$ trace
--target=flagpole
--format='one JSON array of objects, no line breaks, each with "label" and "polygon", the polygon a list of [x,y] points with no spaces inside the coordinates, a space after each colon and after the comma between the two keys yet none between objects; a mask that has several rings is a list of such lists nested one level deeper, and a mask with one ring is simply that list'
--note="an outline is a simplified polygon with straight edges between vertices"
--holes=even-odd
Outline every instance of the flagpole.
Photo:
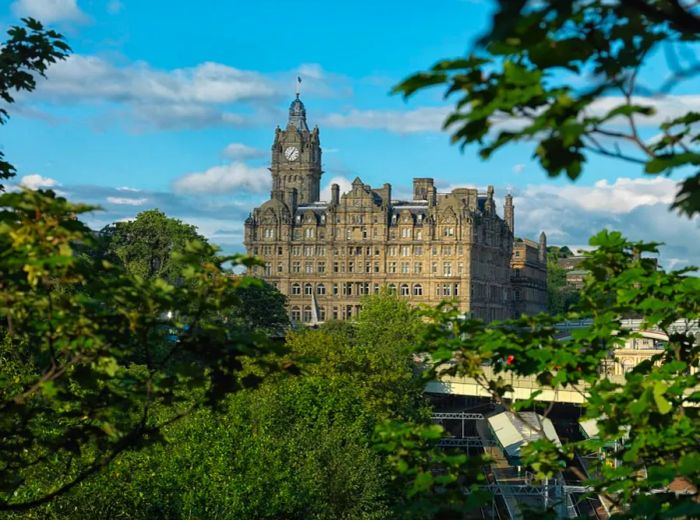
[{"label": "flagpole", "polygon": [[297,76],[296,93],[296,97],[299,98],[300,96],[300,92],[301,84],[302,80],[300,76]]}]

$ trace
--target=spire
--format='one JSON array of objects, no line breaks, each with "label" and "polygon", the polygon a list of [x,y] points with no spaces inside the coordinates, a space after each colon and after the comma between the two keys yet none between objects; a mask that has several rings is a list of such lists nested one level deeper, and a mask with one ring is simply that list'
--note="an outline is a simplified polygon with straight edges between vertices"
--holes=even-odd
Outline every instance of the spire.
[{"label": "spire", "polygon": [[306,120],[306,113],[304,104],[300,99],[301,78],[297,76],[296,96],[290,105],[289,114],[288,126],[293,126],[300,131],[309,131]]}]

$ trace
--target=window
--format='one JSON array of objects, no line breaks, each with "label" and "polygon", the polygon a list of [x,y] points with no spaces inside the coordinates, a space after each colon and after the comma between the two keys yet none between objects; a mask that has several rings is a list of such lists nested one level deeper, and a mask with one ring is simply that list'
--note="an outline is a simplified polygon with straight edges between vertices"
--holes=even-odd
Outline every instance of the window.
[{"label": "window", "polygon": [[301,255],[302,247],[297,245],[292,247],[292,255],[295,256],[299,256]]},{"label": "window", "polygon": [[304,256],[313,256],[314,254],[314,247],[312,246],[305,246],[304,249]]},{"label": "window", "polygon": [[304,306],[303,317],[303,321],[306,322],[311,322],[312,320],[312,314],[311,307],[307,305],[308,306]]},{"label": "window", "polygon": [[457,274],[459,275],[463,274],[463,270],[464,266],[463,262],[458,262],[457,267]]},{"label": "window", "polygon": [[454,236],[454,227],[445,227],[443,230],[443,236],[447,237],[451,237]]},{"label": "window", "polygon": [[401,284],[399,289],[400,291],[400,295],[403,296],[409,296],[410,294],[410,292],[409,285],[405,283],[403,284]]},{"label": "window", "polygon": [[369,283],[367,282],[362,282],[358,284],[359,288],[359,294],[362,295],[368,295],[369,293]]},{"label": "window", "polygon": [[280,246],[278,246],[277,251],[277,255],[282,255],[283,253],[283,248]]},{"label": "window", "polygon": [[269,275],[268,276],[272,274],[272,263],[270,262],[266,262],[264,271],[265,275]]},{"label": "window", "polygon": [[443,295],[446,296],[451,296],[451,285],[449,284],[443,284]]},{"label": "window", "polygon": [[446,276],[451,276],[452,274],[451,262],[444,262],[443,265],[443,275]]},{"label": "window", "polygon": [[437,274],[438,270],[438,263],[436,262],[432,262],[431,266],[431,270],[432,274]]},{"label": "window", "polygon": [[403,228],[401,234],[402,238],[411,238],[411,228]]},{"label": "window", "polygon": [[414,249],[414,255],[419,256],[423,255],[422,254],[422,246],[415,246]]},{"label": "window", "polygon": [[408,274],[410,271],[410,262],[401,262],[401,273],[406,274]]},{"label": "window", "polygon": [[362,228],[362,239],[364,240],[368,238],[368,233],[366,228]]},{"label": "window", "polygon": [[414,273],[419,274],[422,272],[422,262],[415,262],[414,265]]},{"label": "window", "polygon": [[352,232],[351,228],[347,228],[349,229],[346,229],[346,238],[347,240],[351,240],[352,236]]},{"label": "window", "polygon": [[270,255],[272,251],[272,247],[270,246],[263,246],[263,255]]},{"label": "window", "polygon": [[432,249],[432,254],[433,256],[437,256],[438,254],[438,248],[435,246],[433,246]]},{"label": "window", "polygon": [[353,261],[349,261],[348,264],[348,272],[350,273],[354,272],[354,263]]},{"label": "window", "polygon": [[268,240],[270,239],[274,239],[274,229],[270,228],[266,228],[264,231],[264,238]]},{"label": "window", "polygon": [[390,246],[388,249],[388,255],[391,256],[396,256],[397,252],[397,250],[396,246]]},{"label": "window", "polygon": [[319,295],[324,295],[326,294],[325,285],[323,284],[318,284],[316,288],[316,293]]},{"label": "window", "polygon": [[413,287],[413,295],[416,296],[422,296],[423,294],[423,290],[422,285],[418,284],[415,284]]},{"label": "window", "polygon": [[313,262],[305,262],[305,273],[309,274],[313,273]]},{"label": "window", "polygon": [[374,294],[379,294],[380,290],[380,288],[379,284],[375,283],[374,285],[373,283],[373,290]]},{"label": "window", "polygon": [[452,247],[450,246],[443,246],[442,249],[442,254],[446,256],[450,256],[452,253]]},{"label": "window", "polygon": [[282,262],[278,262],[277,265],[277,271],[278,273],[282,273],[283,271],[283,264]]},{"label": "window", "polygon": [[306,239],[313,239],[315,235],[314,229],[312,228],[307,228],[305,229],[305,233],[304,235]]},{"label": "window", "polygon": [[401,256],[410,256],[410,246],[402,246],[401,249]]},{"label": "window", "polygon": [[453,296],[459,296],[459,284],[457,283],[458,284],[454,284],[453,288],[454,290],[453,294],[455,295]]},{"label": "window", "polygon": [[296,322],[300,321],[301,315],[300,308],[297,306],[295,306],[291,308],[291,320]]},{"label": "window", "polygon": [[416,233],[416,240],[422,240],[422,230],[418,230]]},{"label": "window", "polygon": [[326,311],[325,307],[319,307],[319,320],[321,321],[325,321],[326,315]]},{"label": "window", "polygon": [[337,295],[338,293],[338,284],[333,284],[332,287],[332,293],[333,295]]},{"label": "window", "polygon": [[317,272],[320,273],[325,273],[325,262],[318,262],[317,267]]},{"label": "window", "polygon": [[304,294],[307,295],[312,295],[313,291],[313,287],[311,283],[306,283],[304,286]]},{"label": "window", "polygon": [[291,291],[292,295],[300,295],[301,293],[301,287],[299,283],[293,283],[291,287]]},{"label": "window", "polygon": [[389,294],[396,294],[396,285],[392,283],[388,285],[388,290]]},{"label": "window", "polygon": [[374,262],[373,267],[374,274],[375,273],[379,273],[380,271],[380,266],[379,262]]},{"label": "window", "polygon": [[397,271],[397,263],[395,262],[389,262],[388,265],[388,272],[391,273],[396,273]]}]

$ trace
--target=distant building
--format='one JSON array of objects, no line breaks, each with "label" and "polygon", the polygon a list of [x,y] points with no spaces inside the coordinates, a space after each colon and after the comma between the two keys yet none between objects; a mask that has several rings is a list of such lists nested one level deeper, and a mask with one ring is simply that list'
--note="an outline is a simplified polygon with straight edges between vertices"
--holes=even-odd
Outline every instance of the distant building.
[{"label": "distant building", "polygon": [[314,323],[332,319],[350,319],[360,311],[362,297],[379,292],[383,286],[412,302],[435,305],[445,298],[457,300],[460,310],[487,321],[509,318],[513,313],[513,279],[517,277],[523,299],[523,312],[533,311],[540,297],[533,288],[540,290],[547,264],[537,264],[523,249],[523,261],[512,262],[514,209],[510,195],[506,197],[503,219],[497,215],[493,186],[482,192],[472,188],[459,188],[447,193],[438,193],[432,178],[414,178],[412,200],[394,200],[390,183],[375,189],[356,177],[349,192],[341,194],[338,184],[331,185],[330,201],[320,201],[321,151],[318,127],[308,129],[305,108],[298,94],[290,107],[286,129],[275,129],[271,163],[272,187],[270,199],[254,210],[245,222],[245,243],[248,253],[262,258],[265,264],[253,271],[287,295],[291,320],[295,322]]},{"label": "distant building", "polygon": [[539,243],[526,239],[516,239],[513,245],[513,254],[511,260],[511,280],[513,300],[513,312],[516,317],[522,314],[534,314],[545,311],[547,307],[547,272],[546,249],[546,235],[541,233]]}]

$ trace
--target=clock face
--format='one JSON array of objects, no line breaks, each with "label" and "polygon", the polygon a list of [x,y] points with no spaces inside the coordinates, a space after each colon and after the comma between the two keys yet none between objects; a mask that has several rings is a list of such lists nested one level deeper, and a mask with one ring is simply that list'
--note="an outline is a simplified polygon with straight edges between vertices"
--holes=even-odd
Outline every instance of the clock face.
[{"label": "clock face", "polygon": [[285,149],[284,154],[288,161],[295,161],[299,156],[299,152],[298,148],[294,146],[290,146]]}]

